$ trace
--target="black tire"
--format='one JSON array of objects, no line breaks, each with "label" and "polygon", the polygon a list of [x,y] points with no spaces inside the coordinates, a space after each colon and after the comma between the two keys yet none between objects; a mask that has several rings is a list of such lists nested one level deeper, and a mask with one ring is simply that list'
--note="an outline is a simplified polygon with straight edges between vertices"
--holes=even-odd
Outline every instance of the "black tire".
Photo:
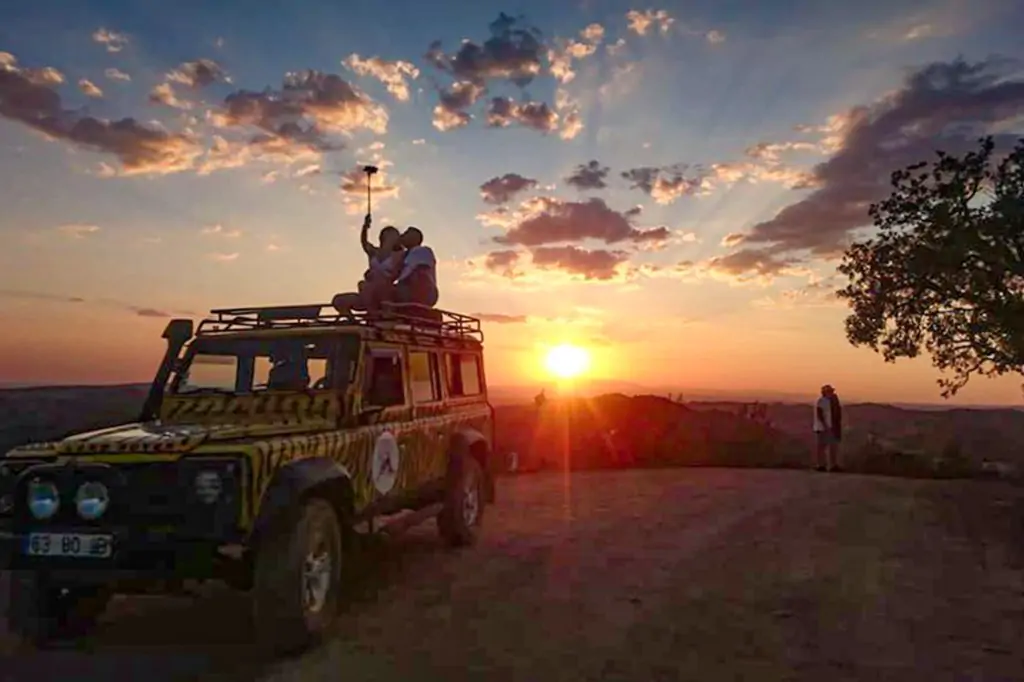
[{"label": "black tire", "polygon": [[478,461],[473,457],[467,456],[462,461],[458,475],[454,477],[446,493],[444,507],[437,517],[438,530],[442,538],[449,546],[458,547],[473,545],[477,541],[485,509],[485,482],[483,470]]},{"label": "black tire", "polygon": [[[332,505],[323,498],[309,498],[294,515],[278,524],[261,542],[255,560],[252,600],[254,624],[257,640],[274,655],[296,653],[319,641],[332,625],[338,613],[343,543],[341,525]],[[314,562],[314,555],[327,558],[327,567],[322,574],[328,583],[311,592],[307,573]]]},{"label": "black tire", "polygon": [[52,583],[44,573],[17,571],[11,574],[8,624],[12,632],[33,645],[41,646],[57,639],[85,635],[93,629],[105,610],[112,596],[112,592],[104,586],[63,586]]}]

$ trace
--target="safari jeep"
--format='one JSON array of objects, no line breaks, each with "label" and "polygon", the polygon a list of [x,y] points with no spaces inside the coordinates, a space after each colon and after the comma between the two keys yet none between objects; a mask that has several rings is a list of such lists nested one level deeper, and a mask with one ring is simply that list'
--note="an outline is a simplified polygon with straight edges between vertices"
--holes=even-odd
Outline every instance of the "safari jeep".
[{"label": "safari jeep", "polygon": [[17,448],[0,459],[0,532],[12,578],[10,627],[35,642],[91,626],[115,592],[168,592],[188,580],[218,579],[250,593],[256,637],[275,651],[299,650],[324,634],[338,612],[342,564],[365,533],[390,532],[435,516],[440,536],[452,547],[474,543],[487,503],[493,503],[492,410],[487,400],[480,325],[476,318],[412,306],[378,319],[340,317],[325,305],[215,310],[193,333],[192,320],[173,319],[164,332],[167,348],[138,422]]}]

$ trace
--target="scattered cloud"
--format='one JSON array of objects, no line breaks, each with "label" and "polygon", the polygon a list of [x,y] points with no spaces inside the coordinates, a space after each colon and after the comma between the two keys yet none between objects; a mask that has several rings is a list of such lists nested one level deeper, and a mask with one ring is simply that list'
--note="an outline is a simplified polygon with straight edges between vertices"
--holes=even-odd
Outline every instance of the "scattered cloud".
[{"label": "scattered cloud", "polygon": [[521,192],[534,188],[538,184],[537,180],[526,178],[516,173],[508,173],[502,176],[493,178],[480,185],[481,196],[485,202],[495,205],[505,204]]},{"label": "scattered cloud", "polygon": [[587,163],[578,165],[570,175],[564,179],[566,183],[580,190],[592,190],[603,189],[607,187],[606,179],[610,172],[610,168],[606,166],[602,166],[597,160],[592,160]]},{"label": "scattered cloud", "polygon": [[615,278],[619,273],[619,267],[627,261],[629,255],[623,251],[612,251],[601,249],[589,250],[570,245],[565,246],[537,247],[531,251],[533,265],[542,269],[558,269],[581,277],[586,280],[607,280]]},{"label": "scattered cloud", "polygon": [[651,197],[659,204],[670,204],[682,196],[697,194],[702,187],[702,177],[700,173],[690,173],[691,167],[686,164],[676,164],[671,166],[659,167],[639,167],[622,172],[621,176],[630,183],[631,188],[640,190]]},{"label": "scattered cloud", "polygon": [[433,126],[442,132],[465,126],[471,121],[472,115],[467,110],[475,104],[485,92],[485,86],[469,81],[460,81],[445,89],[439,90],[440,101],[433,111]]},{"label": "scattered cloud", "polygon": [[167,80],[196,90],[204,88],[218,82],[230,83],[231,79],[223,68],[215,61],[205,58],[183,63],[166,75]]},{"label": "scattered cloud", "polygon": [[471,315],[485,322],[490,322],[500,324],[520,324],[527,322],[527,316],[523,315],[512,315],[497,313],[474,313]]},{"label": "scattered cloud", "polygon": [[549,49],[547,54],[550,72],[557,81],[564,84],[573,80],[576,74],[573,68],[573,62],[582,60],[594,54],[604,37],[605,32],[604,27],[594,22],[581,30],[578,39],[573,39],[557,41],[557,44]]},{"label": "scattered cloud", "polygon": [[63,303],[73,303],[77,304],[87,302],[84,298],[73,296],[69,296],[42,292],[15,290],[0,289],[0,297],[17,299],[36,300]]},{"label": "scattered cloud", "polygon": [[159,318],[169,318],[173,316],[169,313],[155,308],[143,307],[131,307],[132,311],[139,317]]},{"label": "scattered cloud", "polygon": [[388,92],[400,101],[406,102],[410,99],[408,80],[416,80],[420,74],[419,69],[410,62],[402,61],[389,61],[376,57],[362,58],[357,54],[353,53],[341,63],[357,74],[374,78],[384,84]]},{"label": "scattered cloud", "polygon": [[232,262],[238,259],[240,254],[236,252],[229,253],[213,253],[209,254],[209,258],[217,262],[227,263]]},{"label": "scattered cloud", "polygon": [[90,235],[96,234],[100,231],[100,227],[93,224],[66,224],[56,227],[57,231],[66,236],[75,239],[82,239]]},{"label": "scattered cloud", "polygon": [[507,127],[514,123],[543,132],[549,133],[558,129],[559,115],[545,103],[532,101],[518,103],[506,97],[493,97],[488,105],[487,114],[488,125],[492,127]]},{"label": "scattered cloud", "polygon": [[715,45],[716,44],[720,44],[725,42],[726,38],[725,34],[722,31],[713,29],[706,32],[705,37],[708,43]]},{"label": "scattered cloud", "polygon": [[426,144],[426,140],[422,138],[419,138],[412,140],[412,144],[415,145],[422,145]]},{"label": "scattered cloud", "polygon": [[630,10],[626,15],[629,30],[640,36],[647,35],[649,30],[653,28],[663,34],[667,34],[670,30],[675,20],[666,10],[658,10],[648,9],[643,11],[635,10]]},{"label": "scattered cloud", "polygon": [[92,35],[93,41],[105,46],[106,50],[111,53],[116,53],[122,51],[129,42],[129,38],[126,34],[114,31],[101,27],[96,30]]},{"label": "scattered cloud", "polygon": [[107,68],[104,72],[105,77],[111,80],[115,80],[129,82],[131,81],[131,76],[127,73],[119,69],[111,67],[113,68]]},{"label": "scattered cloud", "polygon": [[26,125],[54,140],[64,140],[82,147],[115,155],[121,162],[123,174],[157,174],[175,172],[191,167],[203,150],[192,137],[141,124],[131,117],[110,121],[87,116],[78,111],[65,108],[50,76],[41,76],[46,70],[20,68],[11,60],[0,65],[0,116]]},{"label": "scattered cloud", "polygon": [[100,88],[91,81],[83,78],[78,81],[78,87],[82,93],[89,97],[98,98],[102,98],[104,94],[101,88]]},{"label": "scattered cloud", "polygon": [[193,107],[193,103],[179,98],[170,84],[165,82],[157,85],[149,92],[149,101],[155,104],[159,104],[181,110],[188,110]]},{"label": "scattered cloud", "polygon": [[239,229],[226,229],[220,224],[215,224],[202,228],[199,233],[206,236],[215,236],[232,239],[241,237],[243,235],[243,231]]},{"label": "scattered cloud", "polygon": [[513,217],[516,221],[505,234],[495,238],[495,242],[508,245],[537,246],[562,242],[577,242],[589,239],[599,240],[607,244],[630,242],[635,244],[664,241],[670,237],[670,231],[664,227],[641,229],[634,226],[631,221],[636,214],[635,209],[624,213],[613,210],[599,197],[583,202],[564,201],[556,198],[538,197],[523,202],[520,213]]},{"label": "scattered cloud", "polygon": [[[959,155],[976,147],[978,137],[997,125],[1019,119],[1024,113],[1024,79],[1006,61],[994,58],[972,63],[962,59],[929,64],[909,74],[901,88],[869,105],[855,107],[835,118],[830,125],[834,155],[812,169],[814,192],[782,209],[775,217],[755,225],[741,237],[732,240],[745,248],[727,258],[733,267],[764,271],[795,262],[806,252],[819,257],[835,257],[841,253],[854,230],[869,226],[868,207],[889,195],[891,172],[933,157],[936,149]],[[995,137],[1000,148],[1010,148],[1018,136],[1003,133]]]}]

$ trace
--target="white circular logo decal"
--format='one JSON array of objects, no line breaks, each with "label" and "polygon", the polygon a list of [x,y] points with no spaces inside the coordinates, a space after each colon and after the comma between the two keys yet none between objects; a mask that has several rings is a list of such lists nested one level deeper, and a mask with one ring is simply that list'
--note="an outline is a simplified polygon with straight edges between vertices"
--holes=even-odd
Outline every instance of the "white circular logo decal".
[{"label": "white circular logo decal", "polygon": [[397,478],[400,461],[400,451],[394,434],[389,431],[385,431],[378,438],[374,447],[371,472],[373,484],[376,490],[382,494],[388,493],[394,486]]}]

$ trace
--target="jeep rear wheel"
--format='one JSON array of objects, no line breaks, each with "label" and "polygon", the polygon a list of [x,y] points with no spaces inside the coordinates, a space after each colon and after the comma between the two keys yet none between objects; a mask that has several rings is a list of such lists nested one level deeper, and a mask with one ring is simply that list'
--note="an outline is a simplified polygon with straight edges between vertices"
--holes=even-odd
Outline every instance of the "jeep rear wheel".
[{"label": "jeep rear wheel", "polygon": [[438,528],[441,536],[448,545],[455,547],[471,545],[476,542],[482,522],[485,507],[484,480],[483,471],[478,461],[472,457],[468,457],[462,462],[460,474],[452,482],[446,494],[445,506],[437,517]]},{"label": "jeep rear wheel", "polygon": [[51,582],[44,573],[16,571],[11,574],[8,622],[13,633],[36,645],[43,645],[54,639],[86,634],[93,628],[112,597],[112,593],[103,586],[62,586]]},{"label": "jeep rear wheel", "polygon": [[320,640],[337,616],[343,552],[341,525],[332,505],[322,498],[310,498],[294,517],[277,525],[261,543],[256,558],[253,592],[253,613],[257,639],[275,653],[294,653]]}]

